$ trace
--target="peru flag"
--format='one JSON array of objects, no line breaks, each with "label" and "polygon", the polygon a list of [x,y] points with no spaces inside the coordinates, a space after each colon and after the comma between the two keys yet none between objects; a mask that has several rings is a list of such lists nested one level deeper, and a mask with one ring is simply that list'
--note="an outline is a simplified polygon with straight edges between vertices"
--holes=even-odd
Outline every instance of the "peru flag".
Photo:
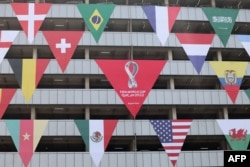
[{"label": "peru flag", "polygon": [[32,43],[36,34],[41,26],[51,6],[51,4],[47,3],[11,3],[12,8],[14,11],[20,23],[23,30],[28,38],[29,43]]},{"label": "peru flag", "polygon": [[168,38],[169,34],[172,29],[180,10],[180,7],[174,7],[156,6],[142,6],[143,10],[147,17],[154,31],[156,32],[157,36],[160,41],[162,46],[164,46],[165,45]]},{"label": "peru flag", "polygon": [[5,111],[7,108],[14,95],[16,91],[16,89],[0,88],[0,119],[1,119],[5,112]]},{"label": "peru flag", "polygon": [[10,31],[0,30],[0,63],[1,63],[8,51],[16,37],[19,32],[20,31]]},{"label": "peru flag", "polygon": [[241,43],[248,54],[250,57],[250,35],[237,35],[238,38]]},{"label": "peru flag", "polygon": [[18,83],[21,88],[23,93],[25,97],[25,101],[28,102],[31,98],[47,66],[49,62],[49,59],[8,59],[10,65],[14,73]]},{"label": "peru flag", "polygon": [[13,141],[25,167],[27,167],[28,166],[30,161],[43,133],[47,125],[48,121],[49,120],[5,120],[5,122],[10,134]]},{"label": "peru flag", "polygon": [[185,33],[176,33],[176,35],[182,46],[187,55],[197,72],[198,73],[200,73],[210,47],[214,37],[214,34],[203,34]]},{"label": "peru flag", "polygon": [[86,145],[89,150],[91,156],[96,166],[98,166],[107,147],[114,131],[116,127],[118,120],[75,120],[76,125]]},{"label": "peru flag", "polygon": [[133,116],[135,118],[145,100],[163,68],[168,61],[162,60],[99,60],[101,59],[95,61],[103,72],[108,80],[115,90],[130,112]]},{"label": "peru flag", "polygon": [[75,50],[83,34],[83,32],[81,31],[43,31],[43,33],[48,43],[50,48],[58,63],[62,71],[64,72],[69,62],[72,57]]}]

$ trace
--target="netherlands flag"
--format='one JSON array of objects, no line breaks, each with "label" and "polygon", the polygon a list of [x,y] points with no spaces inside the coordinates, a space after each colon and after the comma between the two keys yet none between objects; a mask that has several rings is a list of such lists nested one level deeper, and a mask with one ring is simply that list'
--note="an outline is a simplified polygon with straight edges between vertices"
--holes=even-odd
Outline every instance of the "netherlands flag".
[{"label": "netherlands flag", "polygon": [[200,73],[210,47],[214,37],[214,34],[203,34],[185,33],[176,33],[176,35],[182,46],[187,55],[197,72],[198,73]]},{"label": "netherlands flag", "polygon": [[241,43],[248,54],[250,57],[250,35],[237,35],[238,38]]},{"label": "netherlands flag", "polygon": [[162,46],[164,46],[168,38],[170,32],[174,24],[178,14],[180,10],[180,7],[174,7],[156,6],[142,6],[143,10],[147,17],[153,29],[156,33],[157,36],[160,41]]}]

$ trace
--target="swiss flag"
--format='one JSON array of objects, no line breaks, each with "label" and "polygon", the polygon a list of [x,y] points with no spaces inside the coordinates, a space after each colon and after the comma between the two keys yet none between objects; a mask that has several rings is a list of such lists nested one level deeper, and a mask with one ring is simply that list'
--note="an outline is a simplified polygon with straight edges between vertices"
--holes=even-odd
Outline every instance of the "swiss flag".
[{"label": "swiss flag", "polygon": [[75,50],[83,34],[83,32],[81,31],[43,31],[43,33],[46,39],[53,54],[58,62],[59,65],[62,71],[64,72],[69,62],[72,57]]},{"label": "swiss flag", "polygon": [[32,43],[36,34],[37,33],[45,18],[51,6],[51,4],[47,3],[40,3],[42,4],[36,3],[11,3],[12,8],[14,11],[21,25],[23,30],[28,38],[29,43]]}]

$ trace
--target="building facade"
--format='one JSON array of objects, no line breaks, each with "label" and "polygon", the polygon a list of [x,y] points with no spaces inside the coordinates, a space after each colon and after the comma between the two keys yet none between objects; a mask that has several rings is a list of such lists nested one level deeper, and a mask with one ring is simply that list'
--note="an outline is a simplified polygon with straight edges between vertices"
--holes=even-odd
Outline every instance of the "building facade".
[{"label": "building facade", "polygon": [[[223,158],[224,150],[234,150],[228,141],[219,123],[220,120],[236,120],[243,123],[242,128],[249,122],[250,102],[248,95],[250,68],[248,64],[250,58],[244,43],[239,36],[250,34],[250,1],[246,0],[179,0],[108,0],[104,1],[96,0],[77,1],[69,0],[40,0],[35,3],[51,3],[49,10],[32,42],[29,41],[20,21],[13,9],[12,3],[34,3],[27,0],[0,1],[0,31],[19,31],[0,65],[0,89],[17,89],[6,108],[0,121],[0,164],[6,167],[22,167],[23,163],[19,155],[19,150],[8,127],[8,120],[49,120],[28,164],[31,167],[95,167],[90,151],[77,126],[75,120],[118,120],[116,126],[98,166],[102,167],[169,167],[173,166],[158,137],[150,120],[180,120],[187,119],[193,121],[180,151],[175,167],[223,166]],[[137,113],[132,114],[104,71],[98,64],[96,60],[110,60],[110,66],[114,66],[112,60],[135,60],[165,61],[164,65],[152,86],[148,88],[148,93]],[[25,99],[22,85],[17,78],[16,64],[11,60],[21,60],[24,59],[35,59],[48,60],[48,63],[29,100]],[[60,67],[56,58],[44,33],[49,31],[58,32],[82,32],[64,72]],[[95,39],[77,5],[82,4],[102,4],[114,4],[115,6],[98,40]],[[147,5],[165,7],[179,7],[179,11],[174,19],[165,43],[160,40],[161,34],[157,35],[156,30],[153,26],[143,7]],[[198,73],[188,51],[189,47],[194,54],[201,44],[197,47],[192,48],[191,44],[183,42],[176,34],[210,34],[214,34]],[[225,34],[219,35],[203,8],[210,8],[215,9],[223,9],[237,10],[235,21],[225,15],[226,21],[232,23],[232,29],[225,43],[222,39]],[[230,62],[234,68],[234,63],[243,63],[247,67],[240,72],[227,66],[225,70],[234,70],[221,77],[211,63],[212,62]],[[156,67],[150,66],[144,70],[153,71]],[[241,64],[235,66],[237,68],[243,68]],[[228,85],[237,87],[229,88]],[[233,134],[228,131],[229,136]],[[220,77],[226,79],[222,81]],[[248,149],[248,144],[244,150]]]}]

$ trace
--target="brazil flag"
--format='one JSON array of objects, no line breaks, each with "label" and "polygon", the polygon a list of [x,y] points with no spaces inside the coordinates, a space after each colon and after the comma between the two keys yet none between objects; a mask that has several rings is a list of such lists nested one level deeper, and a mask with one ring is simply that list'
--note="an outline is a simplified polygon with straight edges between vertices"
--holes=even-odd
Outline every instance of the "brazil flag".
[{"label": "brazil flag", "polygon": [[113,4],[78,4],[77,6],[88,28],[91,32],[97,44],[103,31],[106,26],[109,19],[114,9],[115,5]]}]

